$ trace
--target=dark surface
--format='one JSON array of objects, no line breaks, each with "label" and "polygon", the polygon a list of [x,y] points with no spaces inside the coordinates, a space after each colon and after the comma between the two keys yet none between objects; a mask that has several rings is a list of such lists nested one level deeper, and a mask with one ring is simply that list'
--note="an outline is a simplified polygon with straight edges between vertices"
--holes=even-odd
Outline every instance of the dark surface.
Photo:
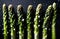
[{"label": "dark surface", "polygon": [[3,29],[2,16],[2,4],[4,3],[8,6],[10,4],[12,4],[14,7],[16,11],[17,4],[18,5],[20,4],[23,5],[25,13],[26,11],[26,10],[29,4],[32,4],[34,8],[35,9],[38,4],[41,3],[43,4],[43,10],[45,11],[48,5],[53,4],[53,2],[56,2],[57,4],[57,10],[58,8],[57,12],[58,10],[57,15],[57,21],[56,25],[57,23],[56,28],[56,33],[57,39],[60,39],[60,10],[59,12],[60,8],[60,0],[0,0],[0,39],[3,39]]}]

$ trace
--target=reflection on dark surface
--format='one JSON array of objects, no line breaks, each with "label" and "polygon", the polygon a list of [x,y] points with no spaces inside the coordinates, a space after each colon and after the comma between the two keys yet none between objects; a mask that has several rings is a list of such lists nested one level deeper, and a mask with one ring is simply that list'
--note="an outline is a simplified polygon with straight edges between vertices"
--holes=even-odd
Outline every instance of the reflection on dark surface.
[{"label": "reflection on dark surface", "polygon": [[60,3],[59,5],[60,1],[60,0],[0,0],[0,39],[3,39],[3,34],[2,36],[3,32],[2,34],[3,30],[2,28],[3,28],[2,24],[3,26],[2,21],[2,11],[1,7],[2,9],[2,4],[5,3],[6,3],[8,7],[9,4],[12,4],[14,7],[16,11],[16,9],[17,5],[22,4],[24,8],[25,13],[26,11],[26,10],[29,4],[32,4],[34,8],[35,9],[38,4],[41,3],[43,4],[43,9],[46,10],[47,6],[53,3],[54,2],[56,2],[58,6],[57,7],[58,11],[57,9],[58,13],[57,11],[57,24],[56,28],[57,34],[57,39],[60,39],[59,34],[60,36],[60,10],[59,12],[60,8]]}]

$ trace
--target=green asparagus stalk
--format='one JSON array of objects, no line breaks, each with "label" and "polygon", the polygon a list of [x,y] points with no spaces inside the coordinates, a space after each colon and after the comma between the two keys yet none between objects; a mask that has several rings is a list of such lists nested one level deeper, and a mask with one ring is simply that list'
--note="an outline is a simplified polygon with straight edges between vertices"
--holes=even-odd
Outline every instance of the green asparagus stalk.
[{"label": "green asparagus stalk", "polygon": [[52,39],[56,39],[56,34],[55,30],[56,22],[56,10],[57,12],[56,7],[56,3],[54,1],[53,6],[53,10],[54,10],[52,22]]},{"label": "green asparagus stalk", "polygon": [[8,36],[7,25],[8,27],[7,23],[8,19],[7,21],[7,11],[6,4],[3,4],[3,20],[4,32],[4,39],[8,39]]},{"label": "green asparagus stalk", "polygon": [[13,6],[10,4],[8,7],[8,11],[9,17],[9,21],[11,29],[11,39],[16,39],[16,34],[14,26],[15,26],[15,22],[13,10]]},{"label": "green asparagus stalk", "polygon": [[37,9],[36,7],[36,12],[34,20],[34,39],[39,39],[39,13],[40,13],[42,8],[42,4],[38,4]]},{"label": "green asparagus stalk", "polygon": [[33,6],[31,5],[29,5],[27,11],[27,20],[26,18],[27,22],[27,39],[32,39],[32,35],[31,30],[32,32],[31,26],[32,28],[31,23],[31,16],[32,12],[31,12],[33,8]]},{"label": "green asparagus stalk", "polygon": [[23,9],[22,5],[18,5],[17,8],[17,13],[18,19],[19,31],[19,39],[24,39],[24,30],[22,20],[23,22]]},{"label": "green asparagus stalk", "polygon": [[47,28],[49,24],[50,17],[51,17],[52,5],[49,5],[46,11],[44,19],[43,26],[42,27],[43,29],[42,34],[43,32],[42,39],[47,39]]}]

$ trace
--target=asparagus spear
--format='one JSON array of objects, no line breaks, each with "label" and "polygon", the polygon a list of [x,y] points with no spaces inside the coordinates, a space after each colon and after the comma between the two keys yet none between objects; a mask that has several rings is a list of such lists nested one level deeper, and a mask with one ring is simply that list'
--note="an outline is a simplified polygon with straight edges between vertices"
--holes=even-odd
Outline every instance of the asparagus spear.
[{"label": "asparagus spear", "polygon": [[16,34],[14,26],[15,26],[15,20],[13,10],[13,6],[10,4],[8,7],[8,11],[9,17],[9,21],[11,29],[11,39],[16,39]]},{"label": "asparagus spear", "polygon": [[47,39],[47,28],[49,24],[50,17],[51,15],[52,5],[49,5],[46,11],[44,19],[43,26],[42,25],[43,31],[42,32],[43,34],[42,39]]},{"label": "asparagus spear", "polygon": [[42,8],[42,4],[38,4],[37,9],[36,7],[36,12],[34,20],[34,39],[39,39],[39,25],[38,27],[39,23],[39,13],[40,13]]},{"label": "asparagus spear", "polygon": [[24,30],[22,21],[23,19],[22,20],[23,16],[23,9],[22,5],[18,5],[17,7],[17,11],[18,19],[19,31],[19,39],[24,39]]},{"label": "asparagus spear", "polygon": [[32,39],[32,35],[31,30],[32,32],[31,26],[32,28],[31,23],[31,19],[32,17],[31,16],[32,12],[31,12],[33,8],[33,6],[31,5],[29,5],[27,11],[27,20],[26,18],[27,22],[27,31],[28,35],[27,33],[27,39]]},{"label": "asparagus spear", "polygon": [[6,4],[3,4],[3,20],[4,32],[4,39],[8,39],[8,36],[7,25],[8,27],[7,23],[8,19],[7,21],[7,11]]},{"label": "asparagus spear", "polygon": [[57,12],[56,7],[56,3],[54,1],[53,6],[53,10],[54,10],[52,22],[52,39],[56,39],[56,34],[55,30],[56,20],[56,10]]}]

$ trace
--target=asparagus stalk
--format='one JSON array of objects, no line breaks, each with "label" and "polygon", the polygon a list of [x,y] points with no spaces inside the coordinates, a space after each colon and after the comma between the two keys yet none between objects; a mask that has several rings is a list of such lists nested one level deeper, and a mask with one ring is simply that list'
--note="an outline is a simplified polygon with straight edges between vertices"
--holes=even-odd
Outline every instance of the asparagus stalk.
[{"label": "asparagus stalk", "polygon": [[56,22],[56,10],[57,12],[56,7],[56,3],[54,1],[53,6],[53,10],[54,10],[52,22],[52,39],[56,39],[56,34],[55,30]]},{"label": "asparagus stalk", "polygon": [[4,32],[4,39],[8,39],[8,36],[7,25],[8,27],[7,23],[8,19],[7,21],[7,11],[6,4],[3,4],[3,20]]},{"label": "asparagus stalk", "polygon": [[31,5],[29,5],[27,11],[27,20],[26,18],[27,22],[27,39],[32,39],[32,35],[31,30],[32,32],[31,26],[32,28],[31,23],[31,16],[32,12],[31,12],[33,8],[33,6]]},{"label": "asparagus stalk", "polygon": [[34,39],[39,39],[39,13],[40,13],[42,8],[42,4],[38,4],[37,9],[36,7],[36,12],[34,20]]},{"label": "asparagus stalk", "polygon": [[44,19],[43,26],[42,27],[43,29],[42,34],[43,32],[42,39],[47,39],[47,28],[49,24],[49,20],[51,15],[52,5],[49,5],[46,11]]},{"label": "asparagus stalk", "polygon": [[24,39],[24,33],[23,24],[22,19],[23,21],[22,17],[23,19],[23,9],[22,5],[18,5],[17,8],[17,13],[18,19],[19,31],[19,39]]},{"label": "asparagus stalk", "polygon": [[15,22],[13,10],[13,6],[10,4],[8,7],[8,11],[9,17],[9,21],[11,29],[11,39],[16,39],[16,34],[14,26],[15,26]]}]

